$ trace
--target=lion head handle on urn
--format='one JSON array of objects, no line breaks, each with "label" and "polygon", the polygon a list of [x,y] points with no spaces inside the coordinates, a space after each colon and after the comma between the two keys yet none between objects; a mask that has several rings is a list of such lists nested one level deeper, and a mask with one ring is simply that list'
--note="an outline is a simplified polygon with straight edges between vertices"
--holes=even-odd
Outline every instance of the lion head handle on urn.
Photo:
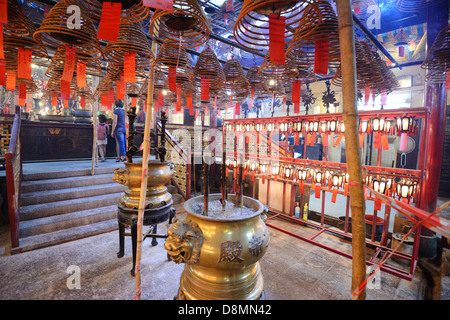
[{"label": "lion head handle on urn", "polygon": [[183,221],[176,219],[176,221],[168,226],[168,236],[164,246],[171,259],[176,263],[196,264],[199,261],[201,248],[203,241],[203,236],[202,231],[195,222],[188,219]]},{"label": "lion head handle on urn", "polygon": [[127,168],[118,168],[114,170],[114,173],[113,180],[120,184],[127,185],[128,177],[130,173],[130,170]]}]

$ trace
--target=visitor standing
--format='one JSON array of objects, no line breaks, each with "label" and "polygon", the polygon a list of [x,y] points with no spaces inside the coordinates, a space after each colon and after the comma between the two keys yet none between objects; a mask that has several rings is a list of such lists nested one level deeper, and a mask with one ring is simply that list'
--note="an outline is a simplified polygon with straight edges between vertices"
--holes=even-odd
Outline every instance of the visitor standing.
[{"label": "visitor standing", "polygon": [[107,136],[109,133],[109,126],[107,123],[107,119],[105,115],[101,113],[98,117],[99,122],[97,126],[97,142],[100,158],[101,156],[101,162],[105,162],[106,151],[107,141]]},{"label": "visitor standing", "polygon": [[113,113],[112,136],[117,140],[119,148],[119,154],[120,158],[115,162],[121,162],[119,161],[126,162],[126,135],[125,118],[125,114],[123,102],[120,100],[116,100],[115,103],[116,108]]}]

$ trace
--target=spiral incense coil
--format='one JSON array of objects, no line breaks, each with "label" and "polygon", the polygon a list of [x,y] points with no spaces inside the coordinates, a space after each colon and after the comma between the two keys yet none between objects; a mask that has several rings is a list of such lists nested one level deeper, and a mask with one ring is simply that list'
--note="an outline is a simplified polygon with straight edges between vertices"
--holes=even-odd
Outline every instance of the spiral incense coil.
[{"label": "spiral incense coil", "polygon": [[397,3],[397,9],[402,12],[418,12],[430,6],[435,5],[441,2],[447,0],[432,0],[434,1],[426,0],[398,0]]},{"label": "spiral incense coil", "polygon": [[98,39],[96,37],[96,31],[93,23],[84,7],[80,6],[80,12],[81,16],[80,21],[81,25],[80,28],[69,29],[68,26],[68,18],[72,15],[71,11],[67,12],[67,7],[72,4],[78,4],[73,0],[63,0],[56,3],[45,17],[39,28],[34,32],[33,37],[35,41],[40,41],[49,46],[58,47],[61,42],[69,44],[76,48],[85,55],[86,59],[99,59],[102,55],[102,53]]},{"label": "spiral incense coil", "polygon": [[8,23],[3,25],[3,48],[5,57],[6,67],[7,70],[16,70],[18,66],[17,61],[18,48],[21,48],[31,50],[32,54],[32,63],[42,64],[48,62],[49,58],[45,46],[39,41],[35,41],[32,36],[36,28],[30,19],[25,15],[23,13],[16,1],[8,1],[7,5]]},{"label": "spiral incense coil", "polygon": [[130,23],[126,24],[121,21],[119,29],[118,39],[115,41],[109,41],[104,50],[104,58],[113,64],[120,64],[123,60],[125,52],[135,52],[135,63],[137,67],[146,68],[151,68],[155,61],[154,57],[151,50],[151,46],[140,23]]},{"label": "spiral incense coil", "polygon": [[223,71],[225,76],[226,84],[227,88],[230,89],[234,101],[240,101],[247,97],[249,92],[248,87],[249,89],[249,83],[240,63],[240,61],[234,58],[227,61],[224,66]]},{"label": "spiral incense coil", "polygon": [[233,33],[236,41],[245,48],[256,51],[265,51],[269,45],[269,14],[274,13],[278,14],[286,18],[285,33],[286,44],[289,44],[294,34],[297,33],[301,36],[305,37],[312,33],[317,27],[317,22],[320,16],[320,12],[315,0],[309,0],[285,1],[282,0],[245,0],[233,29]]},{"label": "spiral incense coil", "polygon": [[173,11],[166,11],[157,9],[154,13],[150,22],[149,31],[151,38],[155,41],[162,43],[167,39],[179,41],[181,35],[183,48],[192,48],[203,44],[208,40],[210,33],[210,23],[197,0],[173,0]]},{"label": "spiral incense coil", "polygon": [[440,31],[436,38],[431,47],[428,51],[425,59],[421,66],[423,68],[428,70],[426,78],[427,82],[432,83],[445,83],[446,77],[446,71],[450,66],[450,26],[447,26]]},{"label": "spiral incense coil", "polygon": [[[120,74],[124,69],[124,59],[123,56],[121,60],[116,60],[108,64],[107,68],[107,72],[108,76],[112,78],[115,82],[116,81],[120,79]],[[144,83],[147,78],[147,73],[145,69],[140,64],[139,66],[136,62],[135,69],[136,83]]]},{"label": "spiral incense coil", "polygon": [[316,42],[326,38],[328,42],[328,63],[329,67],[334,69],[338,67],[340,62],[340,49],[338,25],[338,19],[330,3],[326,1],[318,1],[318,5],[321,15],[317,17],[317,20],[314,24],[318,26],[314,30],[307,35],[305,35],[305,30],[299,29],[296,31],[286,53],[287,56],[290,51],[301,49],[306,56],[306,60],[311,64],[314,65],[315,60]]},{"label": "spiral incense coil", "polygon": [[201,86],[201,77],[208,77],[210,86],[210,93],[216,93],[225,88],[225,84],[226,80],[222,67],[215,53],[207,46],[200,54],[196,64],[194,68],[194,82],[198,88]]},{"label": "spiral incense coil", "polygon": [[267,91],[267,87],[263,77],[263,75],[258,73],[259,69],[260,68],[256,65],[255,65],[248,69],[246,76],[249,83],[250,88],[254,88],[254,97],[256,98],[260,98],[264,97],[268,94]]},{"label": "spiral incense coil", "polygon": [[186,51],[183,46],[179,47],[179,42],[168,39],[166,39],[164,43],[161,47],[157,56],[153,69],[163,72],[168,75],[170,67],[176,67],[176,83],[193,82],[193,69]]},{"label": "spiral incense coil", "polygon": [[[107,1],[109,2],[122,3],[120,22],[126,24],[138,22],[143,20],[147,18],[149,14],[149,8],[143,5],[143,0],[117,0],[113,1]],[[89,17],[96,23],[100,22],[103,4],[106,1],[98,0],[64,0],[73,4],[77,4],[84,7],[89,13]]]},{"label": "spiral incense coil", "polygon": [[23,83],[26,85],[26,90],[27,94],[32,94],[38,92],[38,88],[36,84],[33,79],[17,79],[16,84],[16,89],[15,91],[17,95],[19,92],[19,86],[22,82]]},{"label": "spiral incense coil", "polygon": [[[64,69],[65,61],[65,44],[60,44],[55,52],[45,73],[46,76],[50,78],[54,76],[58,76],[61,77],[63,73]],[[103,76],[103,72],[101,68],[100,61],[92,59],[85,59],[84,55],[78,52],[79,49],[75,48],[76,54],[76,61],[75,65],[74,76],[76,76],[76,64],[79,60],[86,64],[86,75],[99,76],[99,77]]]}]

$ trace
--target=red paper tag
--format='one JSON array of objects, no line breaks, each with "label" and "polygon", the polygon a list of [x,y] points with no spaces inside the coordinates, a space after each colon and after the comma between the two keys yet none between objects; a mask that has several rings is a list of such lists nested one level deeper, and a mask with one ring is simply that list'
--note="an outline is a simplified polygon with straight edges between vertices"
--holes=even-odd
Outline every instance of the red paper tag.
[{"label": "red paper tag", "polygon": [[0,24],[7,24],[8,22],[8,16],[7,11],[8,13],[7,6],[7,0],[0,0]]},{"label": "red paper tag", "polygon": [[81,95],[80,100],[80,104],[81,108],[85,109],[86,107],[86,99],[85,95]]},{"label": "red paper tag", "polygon": [[108,102],[108,99],[107,94],[101,94],[101,105],[103,106],[107,106]]},{"label": "red paper tag", "polygon": [[364,134],[359,134],[359,144],[360,148],[362,148],[364,144]]},{"label": "red paper tag", "polygon": [[98,29],[97,38],[109,41],[117,41],[119,32],[120,22],[121,15],[122,3],[118,2],[103,2],[102,11],[99,25]]},{"label": "red paper tag", "polygon": [[137,100],[136,102],[137,98],[136,97],[132,97],[131,100],[131,105],[132,107],[136,107],[137,103],[136,105]]},{"label": "red paper tag", "polygon": [[52,106],[55,106],[55,108],[58,104],[57,93],[55,92],[53,92],[51,98],[52,102]]},{"label": "red paper tag", "polygon": [[338,191],[337,189],[333,189],[332,194],[331,202],[334,203],[336,202],[336,198],[337,198]]},{"label": "red paper tag", "polygon": [[69,100],[63,100],[63,107],[66,108],[64,109],[69,108],[68,101]]},{"label": "red paper tag", "polygon": [[317,184],[315,187],[315,198],[320,198],[321,191],[321,187],[320,184]]},{"label": "red paper tag", "polygon": [[14,70],[7,70],[7,78],[6,89],[9,90],[15,90],[16,84],[16,71]]},{"label": "red paper tag", "polygon": [[[300,101],[300,95],[301,85],[301,81],[293,81],[292,84],[292,103],[299,103]],[[299,112],[294,112],[297,113]]]},{"label": "red paper tag", "polygon": [[65,57],[64,69],[61,78],[63,80],[70,82],[72,81],[75,64],[76,54],[75,48],[71,47],[68,43],[65,47],[66,48]]},{"label": "red paper tag", "polygon": [[124,55],[124,81],[128,83],[134,83],[136,82],[136,78],[135,71],[136,70],[135,65],[135,53],[133,52],[125,52]]},{"label": "red paper tag", "polygon": [[4,60],[0,60],[0,85],[5,86],[6,86],[6,64]]},{"label": "red paper tag", "polygon": [[269,16],[269,46],[270,62],[278,64],[285,65],[285,31],[286,17],[280,16],[279,14],[271,13]]},{"label": "red paper tag", "polygon": [[336,146],[338,146],[340,144],[341,140],[342,139],[344,135],[342,133],[340,134],[339,135],[337,139],[334,144]]},{"label": "red paper tag", "polygon": [[177,99],[175,105],[175,111],[177,112],[181,112],[181,85],[177,85],[176,87]]},{"label": "red paper tag", "polygon": [[381,200],[377,199],[375,199],[374,208],[374,210],[380,211],[381,209]]},{"label": "red paper tag", "polygon": [[3,37],[3,24],[0,23],[0,60],[4,60],[5,59],[4,54]]},{"label": "red paper tag", "polygon": [[302,194],[304,193],[304,184],[303,180],[301,180],[298,182],[299,188],[299,193]]},{"label": "red paper tag", "polygon": [[70,98],[70,82],[66,81],[61,79],[60,83],[61,99],[64,101],[68,101]]},{"label": "red paper tag", "polygon": [[240,115],[240,103],[236,103],[235,106],[235,115]]},{"label": "red paper tag", "polygon": [[215,94],[214,97],[214,111],[218,110],[217,109],[217,94]]},{"label": "red paper tag", "polygon": [[263,173],[262,178],[262,184],[265,184],[265,176]]},{"label": "red paper tag", "polygon": [[77,63],[77,85],[79,88],[83,88],[87,86],[86,81],[86,63],[82,61],[78,60]]},{"label": "red paper tag", "polygon": [[325,35],[320,35],[319,37],[318,35],[315,45],[315,54],[314,73],[321,74],[328,74],[329,52],[329,40],[327,36]]},{"label": "red paper tag", "polygon": [[296,132],[294,135],[294,145],[298,146],[299,144],[299,132]]},{"label": "red paper tag", "polygon": [[344,184],[344,196],[347,197],[348,193],[348,184]]},{"label": "red paper tag", "polygon": [[18,48],[17,62],[18,64],[17,74],[17,78],[24,79],[32,79],[31,76],[31,57],[32,51],[28,49]]},{"label": "red paper tag", "polygon": [[144,0],[143,3],[144,6],[159,9],[166,11],[173,11],[173,0]]},{"label": "red paper tag", "polygon": [[322,145],[325,147],[329,146],[328,145],[328,135],[326,134],[322,134]]},{"label": "red paper tag", "polygon": [[24,83],[19,83],[18,87],[19,89],[19,105],[21,106],[25,106],[26,94],[26,84]]},{"label": "red paper tag", "polygon": [[381,142],[382,150],[389,150],[388,139],[386,135],[382,135],[381,138]]},{"label": "red paper tag", "polygon": [[201,100],[204,101],[209,101],[209,77],[203,77],[202,75],[201,80]]},{"label": "red paper tag", "polygon": [[125,96],[125,83],[123,81],[119,80],[117,82],[116,80],[117,97],[117,99],[124,100]]},{"label": "red paper tag", "polygon": [[169,66],[168,75],[168,79],[169,89],[171,92],[175,92],[177,91],[176,80],[177,67],[175,66]]},{"label": "red paper tag", "polygon": [[373,148],[379,149],[381,145],[380,142],[380,134],[378,132],[374,132],[373,137]]}]

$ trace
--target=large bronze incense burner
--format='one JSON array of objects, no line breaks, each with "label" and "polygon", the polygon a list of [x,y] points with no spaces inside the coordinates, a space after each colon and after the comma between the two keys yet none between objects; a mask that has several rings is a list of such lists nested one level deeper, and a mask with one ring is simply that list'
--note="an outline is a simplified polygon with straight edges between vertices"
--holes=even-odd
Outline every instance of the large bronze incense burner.
[{"label": "large bronze incense burner", "polygon": [[[142,176],[142,162],[133,162],[133,154],[139,152],[139,148],[133,145],[135,135],[140,133],[134,130],[135,110],[133,106],[127,114],[129,119],[129,129],[127,157],[127,162],[124,162],[124,168],[118,168],[114,170],[113,180],[128,187],[120,198],[118,206],[119,242],[119,251],[116,255],[120,258],[124,256],[124,240],[125,236],[131,236],[132,240],[133,266],[131,273],[134,277],[136,261],[137,235],[138,211],[139,207]],[[163,146],[157,149],[160,158],[156,160],[149,160],[147,168],[147,186],[143,218],[143,226],[150,226],[148,232],[144,235],[143,240],[148,237],[152,237],[152,245],[157,245],[156,238],[166,238],[168,235],[157,235],[157,225],[168,220],[171,222],[175,214],[175,210],[173,206],[172,196],[166,186],[170,181],[172,176],[172,166],[164,159],[165,151]],[[130,228],[132,233],[126,233],[125,228]],[[165,116],[162,121],[166,120]]]},{"label": "large bronze incense burner", "polygon": [[[243,206],[234,208],[235,212],[227,215],[228,207],[235,199],[236,195],[229,195],[223,214],[214,214],[214,205],[220,202],[221,194],[210,194],[208,198],[209,206],[208,213],[203,212],[204,196],[200,196],[187,200],[184,205],[187,215],[183,221],[177,220],[168,226],[168,237],[165,244],[165,248],[172,260],[178,263],[186,263],[180,279],[180,286],[176,299],[197,300],[253,300],[264,299],[263,282],[259,261],[265,253],[269,243],[270,237],[265,222],[265,207],[257,200],[247,197],[242,197]],[[244,213],[240,213],[240,208],[246,208]],[[220,203],[220,209],[215,211],[223,210]]]}]

